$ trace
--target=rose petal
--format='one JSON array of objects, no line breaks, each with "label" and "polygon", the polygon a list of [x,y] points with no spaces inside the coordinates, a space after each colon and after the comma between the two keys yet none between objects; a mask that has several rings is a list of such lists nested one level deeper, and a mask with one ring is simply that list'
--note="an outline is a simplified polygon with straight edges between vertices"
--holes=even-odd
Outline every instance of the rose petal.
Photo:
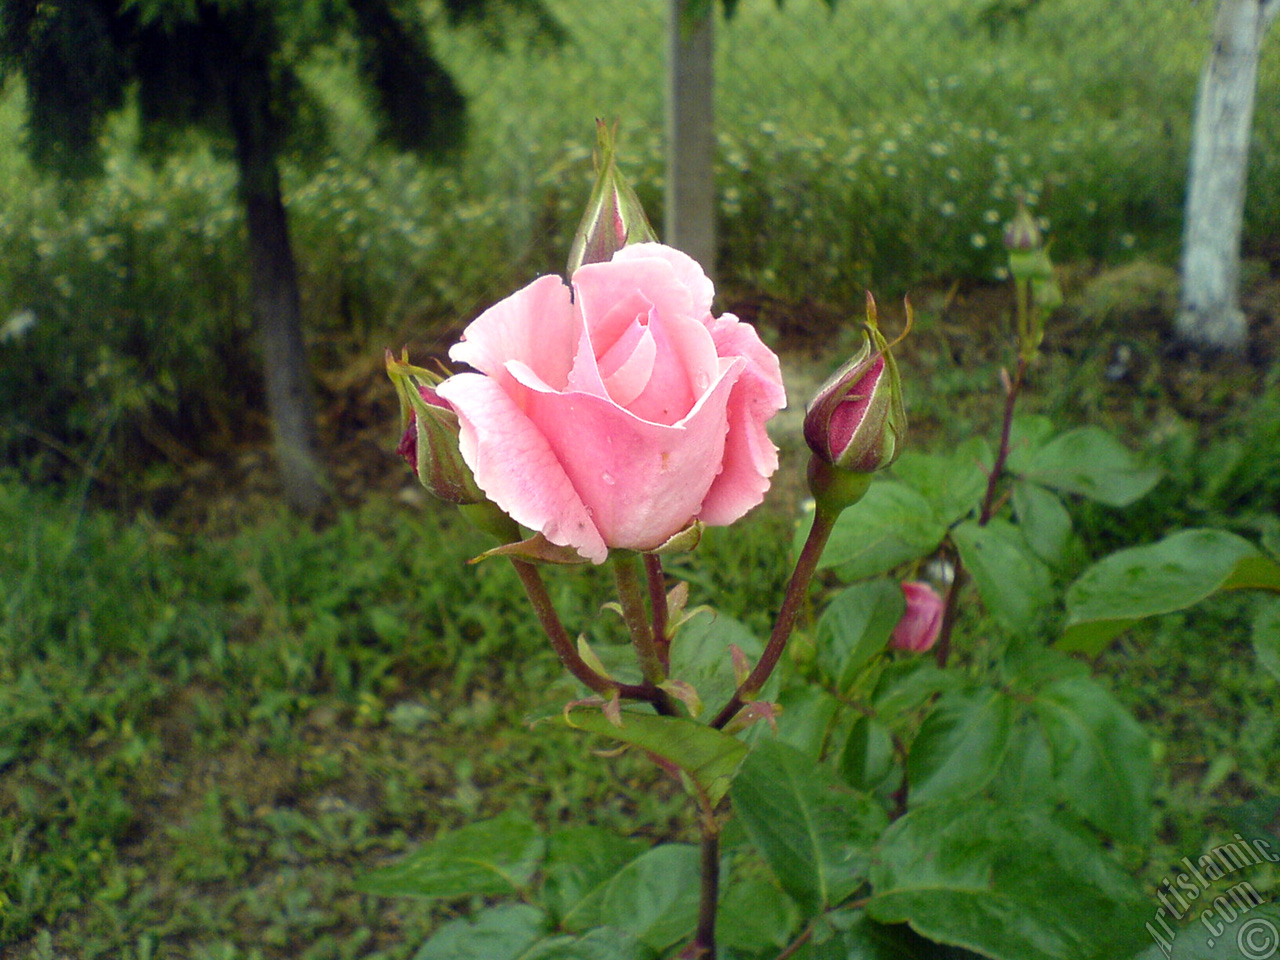
[{"label": "rose petal", "polygon": [[760,340],[753,327],[740,323],[729,313],[708,325],[721,356],[737,354],[746,358],[747,366],[735,385],[728,406],[729,429],[725,447],[722,472],[717,476],[707,494],[699,518],[710,525],[728,525],[762,502],[778,463],[777,450],[768,436],[764,423],[787,403],[778,359]]},{"label": "rose petal", "polygon": [[[460,421],[459,443],[462,456],[475,475],[476,482],[486,495],[520,524],[540,532],[552,543],[575,548],[581,555],[598,564],[607,559],[607,547],[589,513],[546,438],[494,378],[464,372],[441,383],[436,392],[454,406]],[[516,383],[513,368],[518,374],[530,368],[513,364],[508,373],[515,391],[528,390]]]},{"label": "rose petal", "polygon": [[[673,266],[665,259],[652,256],[630,262],[614,261],[584,265],[573,275],[573,282],[582,316],[591,334],[599,357],[638,315],[646,315],[655,309],[664,316],[695,316],[699,318],[691,292],[676,276]],[[642,310],[636,308],[642,303],[648,303]]]},{"label": "rose petal", "polygon": [[733,314],[726,313],[707,324],[719,356],[742,356],[748,359],[748,376],[761,381],[761,388],[768,403],[772,404],[775,412],[786,406],[786,395],[778,357],[761,341],[755,328],[749,324],[743,323]]},{"label": "rose petal", "polygon": [[725,440],[725,407],[746,361],[736,357],[722,362],[722,368],[704,396],[677,426],[644,421],[605,398],[583,393],[556,393],[521,384],[519,405],[550,446],[605,542],[612,546],[644,550],[659,546],[696,516],[721,462]]},{"label": "rose petal", "polygon": [[600,315],[584,313],[584,317],[591,316],[584,323],[589,332],[594,350],[594,355],[598,360],[608,352],[635,326],[647,324],[648,317],[654,305],[650,300],[637,290]]},{"label": "rose petal", "polygon": [[672,266],[676,279],[690,291],[692,315],[701,320],[709,314],[714,296],[714,285],[696,260],[679,250],[657,243],[639,243],[626,246],[616,252],[611,262],[617,263],[621,262],[630,263],[638,259],[658,258],[666,261]]},{"label": "rose petal", "polygon": [[687,416],[701,397],[719,375],[719,361],[713,339],[702,322],[688,316],[663,314],[655,308],[649,316],[648,329],[655,341],[656,353],[650,378],[640,394],[626,408],[637,416],[655,423],[673,424]]},{"label": "rose petal", "polygon": [[636,336],[623,336],[600,361],[600,371],[604,379],[604,385],[611,399],[620,406],[626,407],[640,395],[652,378],[658,348],[651,330],[636,324]]},{"label": "rose petal", "polygon": [[554,389],[565,388],[580,337],[582,320],[572,301],[571,290],[559,277],[548,275],[537,279],[524,288],[485,311],[464,330],[461,341],[450,348],[450,358],[503,381],[503,365],[509,360],[517,360],[525,364]]}]

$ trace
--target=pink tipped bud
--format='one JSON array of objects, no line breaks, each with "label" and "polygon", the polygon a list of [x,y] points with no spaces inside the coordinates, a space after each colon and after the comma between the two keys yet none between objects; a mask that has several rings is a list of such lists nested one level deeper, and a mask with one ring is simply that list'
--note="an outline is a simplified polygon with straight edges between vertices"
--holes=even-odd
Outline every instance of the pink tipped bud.
[{"label": "pink tipped bud", "polygon": [[387,351],[387,368],[400,400],[403,435],[396,452],[406,460],[425,489],[437,498],[460,505],[482,503],[487,499],[477,485],[459,450],[459,420],[451,406],[436,394],[434,387],[441,382],[441,378],[427,370],[409,365],[407,359],[397,360]]},{"label": "pink tipped bud", "polygon": [[878,326],[874,300],[868,293],[867,330],[861,350],[828,380],[807,408],[804,429],[806,442],[817,456],[827,463],[842,470],[868,474],[889,466],[899,454],[906,427],[901,384],[896,363]]},{"label": "pink tipped bud", "polygon": [[928,584],[923,582],[905,582],[901,585],[906,602],[905,612],[893,631],[890,641],[891,647],[917,653],[925,652],[932,648],[939,636],[945,609],[944,599]]},{"label": "pink tipped bud", "polygon": [[609,261],[617,251],[629,244],[641,242],[656,242],[658,238],[649,223],[639,200],[631,186],[618,170],[616,162],[616,127],[610,128],[602,120],[597,120],[598,148],[596,158],[597,177],[587,207],[572,244],[568,264],[568,275],[572,275],[582,264]]},{"label": "pink tipped bud", "polygon": [[1009,251],[1025,253],[1040,249],[1044,243],[1039,226],[1024,202],[1020,200],[1016,214],[1004,233],[1004,245]]}]

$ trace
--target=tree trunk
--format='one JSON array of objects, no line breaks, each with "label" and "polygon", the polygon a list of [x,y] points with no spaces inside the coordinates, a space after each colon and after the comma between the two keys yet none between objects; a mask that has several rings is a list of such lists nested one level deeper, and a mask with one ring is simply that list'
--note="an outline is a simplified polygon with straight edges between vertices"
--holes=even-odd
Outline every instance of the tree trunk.
[{"label": "tree trunk", "polygon": [[705,16],[691,23],[685,11],[689,0],[670,0],[667,124],[667,168],[663,234],[666,243],[687,253],[700,263],[709,276],[714,277],[716,255],[714,161],[715,138],[713,97],[714,79],[714,47],[713,42],[714,2]]},{"label": "tree trunk", "polygon": [[1203,68],[1195,110],[1183,241],[1180,312],[1176,322],[1179,336],[1187,342],[1212,349],[1238,351],[1245,345],[1246,319],[1239,305],[1240,256],[1249,145],[1261,42],[1277,10],[1277,0],[1218,0],[1210,52]]},{"label": "tree trunk", "polygon": [[318,454],[314,396],[302,328],[297,272],[291,246],[282,195],[270,101],[270,78],[265,63],[259,71],[250,65],[231,83],[227,98],[239,172],[239,194],[245,210],[250,259],[253,314],[263,350],[268,411],[273,427],[276,452],[286,503],[304,513],[314,513],[326,500],[326,476]]}]

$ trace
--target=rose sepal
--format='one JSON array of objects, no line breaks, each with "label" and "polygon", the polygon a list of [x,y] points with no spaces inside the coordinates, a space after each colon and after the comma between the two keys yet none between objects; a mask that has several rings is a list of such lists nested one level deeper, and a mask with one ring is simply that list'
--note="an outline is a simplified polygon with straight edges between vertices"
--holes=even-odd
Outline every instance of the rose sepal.
[{"label": "rose sepal", "polygon": [[482,553],[468,561],[473,564],[493,557],[504,556],[540,564],[571,565],[581,564],[589,562],[572,547],[554,544],[548,540],[539,532],[526,539],[504,543]]},{"label": "rose sepal", "polygon": [[698,547],[702,538],[706,525],[700,521],[695,519],[687,526],[669,538],[665,542],[651,550],[643,552],[651,553],[661,556],[691,552]]},{"label": "rose sepal", "polygon": [[386,356],[387,372],[395,387],[399,401],[403,434],[397,452],[409,462],[422,486],[436,498],[459,505],[484,503],[487,499],[476,483],[473,473],[462,458],[459,448],[460,421],[452,407],[437,395],[435,389],[445,379],[426,369],[408,364],[406,349],[398,361],[388,349]]}]

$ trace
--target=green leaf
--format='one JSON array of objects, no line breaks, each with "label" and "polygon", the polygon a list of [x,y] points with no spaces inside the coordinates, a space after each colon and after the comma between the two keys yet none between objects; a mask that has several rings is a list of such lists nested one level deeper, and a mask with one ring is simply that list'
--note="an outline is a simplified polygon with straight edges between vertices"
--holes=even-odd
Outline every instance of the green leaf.
[{"label": "green leaf", "polygon": [[890,729],[876,718],[865,716],[858,716],[852,725],[840,756],[839,771],[844,780],[856,789],[870,793],[882,785],[892,772],[895,756]]},{"label": "green leaf", "polygon": [[1079,494],[1109,506],[1124,507],[1143,496],[1153,488],[1162,475],[1158,469],[1142,466],[1135,455],[1110,434],[1095,426],[1087,426],[1065,432],[1029,454],[1018,470],[1023,477],[1060,491]]},{"label": "green leaf", "polygon": [[1015,696],[1024,693],[1033,694],[1045,686],[1069,676],[1090,676],[1090,668],[1085,662],[1053,647],[1046,647],[1041,636],[1032,634],[1011,637],[1005,645],[998,667],[1001,682],[1015,691]]},{"label": "green leaf", "polygon": [[1280,598],[1267,598],[1259,607],[1254,616],[1252,631],[1252,644],[1259,662],[1276,680],[1280,682]]},{"label": "green leaf", "polygon": [[1052,753],[1038,720],[1027,712],[1020,712],[1011,728],[1006,759],[985,794],[997,801],[1015,806],[1048,806],[1058,801],[1053,779]]},{"label": "green leaf", "polygon": [[1150,739],[1137,721],[1098,683],[1087,676],[1072,676],[1050,685],[1037,694],[1033,707],[1040,720],[1053,757],[1054,784],[1064,799],[1090,823],[1113,837],[1135,843],[1145,843],[1150,837],[1153,769]]},{"label": "green leaf", "polygon": [[783,743],[764,742],[757,745],[743,765],[730,793],[734,808],[751,839],[770,866],[781,885],[807,918],[815,916],[827,907],[837,904],[864,883],[867,870],[867,849],[888,820],[879,806],[839,783],[826,768],[794,748]]},{"label": "green leaf", "polygon": [[1244,539],[1221,530],[1203,529],[1180,531],[1152,545],[1120,551],[1091,566],[1072,585],[1066,595],[1067,627],[1057,645],[1060,649],[1097,655],[1114,636],[1140,619],[1189,607],[1220,590],[1253,588],[1280,591],[1280,566]]},{"label": "green leaf", "polygon": [[879,579],[850,586],[836,595],[822,615],[817,625],[817,661],[826,674],[834,680],[837,690],[842,694],[847,692],[868,662],[885,648],[894,627],[903,616],[905,601],[900,585],[889,580]]},{"label": "green leaf", "polygon": [[987,471],[993,462],[992,451],[984,438],[975,437],[961,443],[951,453],[924,453],[913,450],[904,451],[892,468],[895,478],[922,494],[929,503],[937,519],[947,526],[977,510],[987,485]]},{"label": "green leaf", "polygon": [[749,744],[777,741],[788,744],[816,760],[821,753],[830,728],[840,707],[839,701],[820,687],[810,684],[787,687],[777,699],[782,712],[777,721],[777,734],[768,723],[758,723],[743,736]]},{"label": "green leaf", "polygon": [[671,676],[690,684],[695,688],[708,709],[717,710],[731,698],[737,687],[729,646],[735,644],[742,649],[753,664],[763,652],[764,644],[740,622],[719,612],[704,610],[691,616],[674,638],[671,649]]},{"label": "green leaf", "polygon": [[1091,836],[1067,827],[1044,810],[971,799],[918,807],[891,825],[874,851],[871,877],[874,894],[867,907],[869,915],[884,923],[908,922],[919,934],[940,943],[958,946],[998,960],[1119,960],[1141,949],[1153,908],[1138,884],[1128,877]]},{"label": "green leaf", "polygon": [[1020,633],[1032,630],[1052,597],[1052,577],[1046,565],[1033,554],[1017,528],[1004,519],[993,519],[984,527],[969,520],[953,530],[952,535],[965,566],[971,573],[982,600],[993,617],[1011,632]]},{"label": "green leaf", "polygon": [[604,924],[623,930],[655,950],[662,950],[693,932],[697,922],[700,888],[700,856],[698,848],[685,844],[664,844],[650,849],[623,868],[608,884],[600,903],[600,918]]},{"label": "green leaf", "polygon": [[1035,555],[1051,567],[1058,567],[1064,559],[1071,538],[1072,522],[1069,514],[1057,495],[1046,489],[1030,482],[1019,480],[1014,483],[1012,495],[1013,508],[1018,520],[1018,528]]},{"label": "green leaf", "polygon": [[591,930],[577,937],[555,937],[538,944],[523,960],[652,960],[652,951],[627,932],[613,927],[603,927]]},{"label": "green leaf", "polygon": [[[863,499],[843,512],[837,521],[819,564],[819,568],[836,567],[840,576],[848,582],[882,574],[903,563],[922,557],[937,548],[946,533],[947,525],[939,520],[925,497],[906,485],[890,481],[872,483]],[[801,530],[800,537],[806,536],[807,530]]]},{"label": "green leaf", "polygon": [[470,918],[454,920],[444,926],[423,945],[415,955],[414,960],[649,960],[652,953],[625,931],[615,928],[597,928],[581,936],[546,935],[547,919],[542,913],[532,906],[521,904],[490,907]]},{"label": "green leaf", "polygon": [[915,709],[934,695],[956,686],[958,681],[954,673],[939,669],[931,659],[913,658],[888,665],[879,677],[872,699],[878,717],[891,725],[898,717]]},{"label": "green leaf", "polygon": [[575,709],[567,717],[570,725],[641,748],[667,761],[682,770],[714,805],[724,796],[739,766],[749,749],[743,742],[708,726],[686,719],[622,711],[622,728],[615,727],[599,710]]},{"label": "green leaf", "polygon": [[729,887],[720,902],[716,921],[717,941],[727,947],[753,952],[771,948],[775,951],[786,946],[798,921],[798,913],[792,901],[775,884],[762,879],[748,879]]},{"label": "green leaf", "polygon": [[1276,947],[1280,940],[1280,904],[1272,902],[1259,903],[1255,892],[1244,886],[1234,886],[1221,894],[1234,916],[1229,922],[1221,908],[1201,907],[1198,913],[1201,922],[1183,929],[1172,943],[1169,960],[1270,960],[1280,954]]},{"label": "green leaf", "polygon": [[599,901],[608,882],[625,865],[647,848],[643,841],[622,837],[613,831],[597,826],[579,826],[554,832],[549,840],[542,900],[551,914],[565,930],[580,931],[599,924]]},{"label": "green leaf", "polygon": [[1034,455],[1050,441],[1057,429],[1052,420],[1041,414],[1015,417],[1011,430],[1007,468],[1015,473],[1024,472]]},{"label": "green leaf", "polygon": [[507,896],[517,893],[526,886],[540,865],[545,847],[544,839],[535,824],[519,814],[508,812],[498,817],[443,833],[397,863],[366,875],[355,883],[360,892],[384,896],[413,896],[429,898],[452,898],[468,896]]},{"label": "green leaf", "polygon": [[449,922],[430,938],[415,954],[414,960],[523,960],[544,934],[546,918],[540,910],[525,904],[507,904],[482,910],[470,919],[463,918]]},{"label": "green leaf", "polygon": [[1014,702],[999,690],[987,687],[973,687],[944,692],[922,725],[910,747],[907,762],[909,801],[913,806],[972,794],[984,788],[996,775],[1005,759],[1014,712]]}]

